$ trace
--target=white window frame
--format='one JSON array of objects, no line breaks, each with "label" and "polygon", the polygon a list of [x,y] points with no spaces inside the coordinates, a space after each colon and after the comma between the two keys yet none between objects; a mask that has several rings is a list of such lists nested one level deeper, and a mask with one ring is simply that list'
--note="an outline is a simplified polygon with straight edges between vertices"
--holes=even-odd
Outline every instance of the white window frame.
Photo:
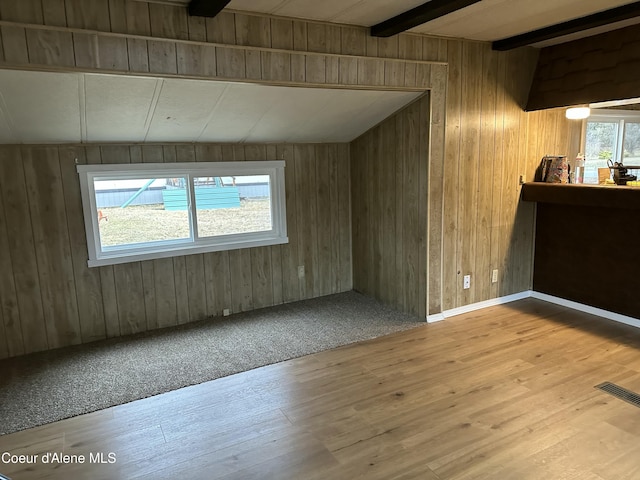
[{"label": "white window frame", "polygon": [[586,132],[588,123],[612,123],[618,125],[618,129],[612,157],[612,162],[623,162],[623,148],[626,125],[628,122],[635,123],[640,123],[640,111],[608,109],[592,109],[590,117],[583,121],[582,148],[586,155]]},{"label": "white window frame", "polygon": [[[93,267],[193,254],[281,244],[288,243],[286,223],[286,203],[284,173],[285,161],[247,161],[245,162],[204,162],[172,163],[76,165],[80,184],[88,251],[88,266]],[[103,248],[101,244],[94,180],[108,179],[154,178],[175,178],[184,176],[187,180],[188,211],[190,226],[190,238],[136,244],[129,246]],[[245,175],[269,175],[272,230],[265,231],[203,237],[198,237],[193,181],[194,177],[227,177]]]}]

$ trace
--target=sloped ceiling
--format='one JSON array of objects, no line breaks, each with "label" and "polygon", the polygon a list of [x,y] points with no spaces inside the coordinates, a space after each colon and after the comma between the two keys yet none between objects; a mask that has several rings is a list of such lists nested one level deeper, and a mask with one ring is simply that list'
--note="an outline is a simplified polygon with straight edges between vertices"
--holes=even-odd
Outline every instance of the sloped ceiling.
[{"label": "sloped ceiling", "polygon": [[78,73],[64,73],[0,70],[0,144],[138,142],[347,142],[352,140],[418,97],[421,92],[304,88],[210,81]]}]

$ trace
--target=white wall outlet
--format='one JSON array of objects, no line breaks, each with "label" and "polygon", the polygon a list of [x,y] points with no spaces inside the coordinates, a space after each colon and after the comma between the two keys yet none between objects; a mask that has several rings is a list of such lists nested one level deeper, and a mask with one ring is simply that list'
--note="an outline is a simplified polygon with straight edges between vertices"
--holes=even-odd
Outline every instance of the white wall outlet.
[{"label": "white wall outlet", "polygon": [[229,316],[230,314],[230,308],[229,310],[228,308],[223,310],[223,316]]},{"label": "white wall outlet", "polygon": [[463,289],[469,289],[470,287],[471,279],[471,275],[465,275],[463,279]]},{"label": "white wall outlet", "polygon": [[519,174],[519,181],[518,179],[519,185],[523,185],[525,182],[525,178],[526,178],[524,174]]},{"label": "white wall outlet", "polygon": [[305,277],[305,267],[303,266],[298,266],[298,278],[301,279]]},{"label": "white wall outlet", "polygon": [[494,269],[492,270],[491,281],[493,283],[497,283],[498,281],[498,269]]}]

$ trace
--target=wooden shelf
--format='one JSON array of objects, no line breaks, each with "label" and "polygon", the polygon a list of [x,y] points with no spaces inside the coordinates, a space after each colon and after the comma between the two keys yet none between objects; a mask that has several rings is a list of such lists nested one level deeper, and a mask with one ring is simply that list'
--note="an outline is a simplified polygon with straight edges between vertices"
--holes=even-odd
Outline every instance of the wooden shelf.
[{"label": "wooden shelf", "polygon": [[555,184],[539,182],[529,182],[522,185],[521,197],[523,201],[581,206],[628,209],[640,209],[640,188],[636,187],[581,184]]}]

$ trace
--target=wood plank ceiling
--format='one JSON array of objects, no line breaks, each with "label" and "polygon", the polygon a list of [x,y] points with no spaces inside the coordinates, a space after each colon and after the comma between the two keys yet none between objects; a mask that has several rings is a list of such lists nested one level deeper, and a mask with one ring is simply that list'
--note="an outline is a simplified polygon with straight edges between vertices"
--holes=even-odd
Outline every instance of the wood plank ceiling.
[{"label": "wood plank ceiling", "polygon": [[[482,0],[448,14],[412,28],[410,32],[483,41],[495,41],[528,32],[632,3],[627,0],[512,0]],[[218,0],[208,0],[214,4],[228,3],[227,8],[233,10],[307,19],[327,22],[365,26],[371,27],[426,3],[424,0],[400,0],[392,2],[385,0],[328,0],[321,2],[314,0],[233,0],[229,2]],[[640,18],[595,29],[590,29],[577,34],[535,44],[535,46],[545,46],[599,33],[640,22]],[[185,5],[189,4],[189,0],[155,0],[153,1]],[[199,4],[207,3],[207,0],[197,0]]]}]

